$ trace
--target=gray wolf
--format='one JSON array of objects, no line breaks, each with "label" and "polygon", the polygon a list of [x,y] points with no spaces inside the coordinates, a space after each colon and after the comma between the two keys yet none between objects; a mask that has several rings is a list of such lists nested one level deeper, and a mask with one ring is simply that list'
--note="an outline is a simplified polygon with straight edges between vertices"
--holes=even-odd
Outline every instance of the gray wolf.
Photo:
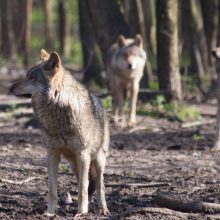
[{"label": "gray wolf", "polygon": [[68,160],[78,180],[78,214],[88,213],[88,195],[91,195],[96,189],[99,209],[102,214],[109,214],[107,207],[105,197],[105,190],[103,176],[106,161],[106,157],[108,153],[109,135],[108,121],[105,112],[99,99],[90,93],[67,71],[63,68],[59,55],[55,52],[48,54],[45,50],[41,50],[40,57],[41,61],[33,67],[27,71],[26,78],[13,84],[10,88],[11,93],[19,97],[31,97],[33,108],[41,127],[44,143],[47,149],[48,173],[49,190],[48,197],[48,208],[46,214],[50,216],[56,215],[58,198],[57,195],[57,187],[58,165],[62,154]]},{"label": "gray wolf", "polygon": [[146,60],[146,53],[143,49],[143,40],[141,36],[137,34],[134,39],[127,39],[122,35],[119,36],[116,43],[113,44],[110,49],[107,56],[107,76],[109,84],[112,94],[113,98],[114,118],[116,124],[122,125],[124,124],[123,111],[123,103],[126,97],[130,96],[130,101],[129,120],[128,125],[131,126],[135,125],[136,121],[136,110],[137,100],[139,89],[139,83],[143,75],[143,72]]},{"label": "gray wolf", "polygon": [[[216,136],[215,145],[213,149],[213,151],[220,151],[220,75],[218,72],[217,88],[217,98],[218,102],[217,113],[217,127]],[[220,47],[218,47],[212,50],[212,54],[216,59],[220,59]]]}]

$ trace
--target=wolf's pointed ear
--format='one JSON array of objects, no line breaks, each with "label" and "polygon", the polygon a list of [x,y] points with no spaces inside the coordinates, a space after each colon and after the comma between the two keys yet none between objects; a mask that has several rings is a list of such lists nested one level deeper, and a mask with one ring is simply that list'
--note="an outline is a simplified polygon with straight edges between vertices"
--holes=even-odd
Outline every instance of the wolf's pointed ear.
[{"label": "wolf's pointed ear", "polygon": [[120,35],[117,40],[117,42],[119,46],[120,47],[124,47],[125,45],[125,37],[122,35]]},{"label": "wolf's pointed ear", "polygon": [[57,52],[52,52],[52,53],[49,58],[47,62],[46,62],[44,67],[45,69],[46,70],[50,71],[54,74],[58,72],[60,67],[61,67],[61,61],[59,56]]},{"label": "wolf's pointed ear", "polygon": [[217,48],[212,49],[212,51],[211,51],[213,56],[217,59],[220,59],[220,47],[215,47]]},{"label": "wolf's pointed ear", "polygon": [[140,34],[137,34],[135,37],[135,44],[140,47],[143,48],[143,39]]},{"label": "wolf's pointed ear", "polygon": [[40,59],[41,61],[45,61],[49,59],[50,55],[45,49],[41,49],[40,54]]}]

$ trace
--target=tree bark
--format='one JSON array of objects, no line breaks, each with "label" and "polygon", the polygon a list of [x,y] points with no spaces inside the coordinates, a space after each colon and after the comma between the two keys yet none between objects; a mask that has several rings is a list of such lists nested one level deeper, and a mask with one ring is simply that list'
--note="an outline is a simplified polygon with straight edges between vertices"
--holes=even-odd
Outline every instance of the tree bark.
[{"label": "tree bark", "polygon": [[52,16],[53,10],[52,6],[53,8],[52,0],[45,0],[43,1],[44,3],[45,22],[45,38],[46,36],[45,42],[45,46],[47,49],[51,49],[52,48],[53,32],[53,25]]},{"label": "tree bark", "polygon": [[17,48],[14,34],[13,27],[13,21],[12,0],[2,0],[1,3],[1,46],[2,54],[4,58],[9,59],[12,61],[17,62]]},{"label": "tree bark", "polygon": [[130,37],[129,33],[130,33],[129,27],[127,23],[126,23],[117,3],[115,1],[103,0],[102,1],[96,0],[87,0],[87,1],[89,8],[90,16],[93,26],[98,44],[101,50],[104,62],[105,64],[106,62],[106,58],[107,52],[111,45],[115,42],[117,37],[121,34],[125,35],[126,37]]},{"label": "tree bark", "polygon": [[59,35],[60,49],[61,53],[64,58],[64,59],[68,57],[70,53],[69,36],[69,26],[67,14],[68,14],[67,11],[68,4],[67,0],[59,0],[58,3],[59,22]]},{"label": "tree bark", "polygon": [[157,54],[158,70],[158,74],[160,89],[166,91],[170,93],[171,99],[176,100],[182,100],[182,92],[180,75],[179,70],[178,46],[178,25],[177,12],[178,4],[177,6],[178,1],[174,0],[157,0],[156,5],[157,27]]},{"label": "tree bark", "polygon": [[29,62],[30,50],[31,31],[31,20],[32,4],[32,0],[25,0],[24,21],[24,65],[27,66],[28,66]]},{"label": "tree bark", "polygon": [[98,58],[96,47],[96,42],[91,21],[89,14],[88,6],[87,1],[84,1],[78,0],[79,8],[80,31],[80,35],[83,53],[83,60],[84,66],[89,65],[89,61],[92,57],[92,63],[91,61],[90,65],[84,74],[83,82],[88,85],[93,79],[97,84],[102,85],[103,85],[103,80],[101,76],[102,67]]}]

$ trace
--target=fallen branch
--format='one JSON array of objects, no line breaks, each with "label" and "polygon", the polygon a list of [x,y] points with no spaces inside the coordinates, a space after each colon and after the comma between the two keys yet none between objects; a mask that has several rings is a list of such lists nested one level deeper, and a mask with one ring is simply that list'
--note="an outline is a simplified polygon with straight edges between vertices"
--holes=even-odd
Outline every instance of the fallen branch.
[{"label": "fallen branch", "polygon": [[44,179],[44,177],[30,177],[24,180],[19,181],[13,180],[4,179],[0,179],[0,182],[13,184],[17,185],[21,185],[25,183],[29,182],[36,179]]},{"label": "fallen branch", "polygon": [[144,188],[153,187],[159,187],[168,186],[171,184],[167,183],[160,182],[156,182],[154,183],[145,183],[147,184],[141,183],[106,183],[105,186],[108,187],[140,187]]},{"label": "fallen branch", "polygon": [[161,193],[159,194],[154,196],[154,200],[157,205],[178,211],[188,212],[199,213],[203,212],[204,213],[210,214],[216,213],[220,213],[220,204],[204,202],[199,200],[194,200],[186,198],[184,198],[179,195],[175,195],[168,193]]},{"label": "fallen branch", "polygon": [[14,195],[16,196],[13,195],[13,196],[2,194],[0,194],[0,197],[4,198],[13,199],[24,200],[25,201],[29,200],[29,199],[18,196]]},{"label": "fallen branch", "polygon": [[211,124],[215,123],[215,120],[207,120],[205,121],[201,121],[187,122],[182,124],[181,127],[182,128],[188,128],[197,126]]},{"label": "fallen branch", "polygon": [[139,207],[141,208],[136,208],[127,210],[112,217],[108,218],[108,220],[115,220],[124,219],[124,218],[135,214],[144,213],[151,213],[155,215],[155,213],[157,214],[161,214],[166,215],[178,217],[182,219],[189,219],[191,218],[198,219],[202,217],[203,216],[199,214],[183,213],[176,211],[165,208],[149,207]]}]

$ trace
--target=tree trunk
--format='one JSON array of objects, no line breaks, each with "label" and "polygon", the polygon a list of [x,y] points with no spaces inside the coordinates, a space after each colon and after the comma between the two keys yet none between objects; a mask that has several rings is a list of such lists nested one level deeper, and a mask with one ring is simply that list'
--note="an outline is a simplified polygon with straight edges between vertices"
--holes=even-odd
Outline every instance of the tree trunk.
[{"label": "tree trunk", "polygon": [[210,68],[210,72],[209,73],[211,74],[210,78],[215,79],[217,78],[217,74],[215,68],[215,59],[211,54],[212,49],[216,47],[217,45],[218,30],[219,20],[219,1],[217,0],[212,0],[208,1],[204,0],[201,0],[201,5],[205,31],[207,41],[208,51],[208,59]]},{"label": "tree trunk", "polygon": [[68,8],[68,4],[67,0],[59,0],[58,3],[59,21],[59,33],[60,49],[61,53],[64,58],[66,58],[68,57],[70,53],[69,36],[69,25],[67,16],[68,12],[66,11],[68,11],[67,6]]},{"label": "tree trunk", "polygon": [[178,1],[174,0],[157,0],[156,6],[157,24],[157,54],[158,70],[158,74],[160,89],[166,91],[170,93],[171,99],[178,100],[182,100],[182,95],[181,82],[179,70],[178,45],[178,15],[177,11],[178,7]]},{"label": "tree trunk", "polygon": [[28,66],[29,62],[30,50],[31,31],[31,20],[32,4],[32,0],[25,0],[24,21],[24,65],[27,66]]},{"label": "tree trunk", "polygon": [[115,1],[103,0],[102,1],[96,0],[87,0],[87,1],[89,8],[90,16],[93,26],[98,44],[101,50],[104,62],[105,64],[106,62],[106,58],[107,52],[111,45],[115,42],[117,37],[121,34],[126,35],[124,36],[129,37],[130,30],[128,25],[125,21],[123,16],[119,8],[119,7]]},{"label": "tree trunk", "polygon": [[45,38],[46,36],[45,43],[45,47],[48,49],[52,49],[53,32],[53,23],[52,19],[53,5],[52,0],[44,0],[43,3],[44,1],[44,5],[45,21]]},{"label": "tree trunk", "polygon": [[80,31],[80,35],[83,53],[83,60],[84,66],[85,66],[89,64],[89,59],[90,61],[92,57],[92,61],[84,74],[84,80],[83,78],[84,83],[88,85],[91,81],[92,80],[94,80],[97,84],[102,85],[103,81],[101,75],[102,68],[100,63],[98,57],[96,49],[96,44],[94,32],[93,32],[91,20],[89,15],[88,6],[87,2],[85,1],[78,0],[79,8]]},{"label": "tree trunk", "polygon": [[13,22],[12,3],[13,5],[12,0],[2,0],[1,3],[1,31],[2,29],[1,36],[1,48],[4,58],[9,59],[15,62],[17,62],[17,50],[15,38],[13,28]]},{"label": "tree trunk", "polygon": [[205,94],[204,77],[205,73],[209,73],[208,52],[207,45],[204,30],[201,13],[201,8],[199,2],[196,0],[193,1],[189,0],[182,0],[182,5],[184,12],[184,13],[188,15],[186,18],[187,22],[185,23],[188,34],[189,32],[190,38],[190,47],[191,63],[192,71],[196,72],[197,80],[197,84],[199,89],[203,95]]}]

